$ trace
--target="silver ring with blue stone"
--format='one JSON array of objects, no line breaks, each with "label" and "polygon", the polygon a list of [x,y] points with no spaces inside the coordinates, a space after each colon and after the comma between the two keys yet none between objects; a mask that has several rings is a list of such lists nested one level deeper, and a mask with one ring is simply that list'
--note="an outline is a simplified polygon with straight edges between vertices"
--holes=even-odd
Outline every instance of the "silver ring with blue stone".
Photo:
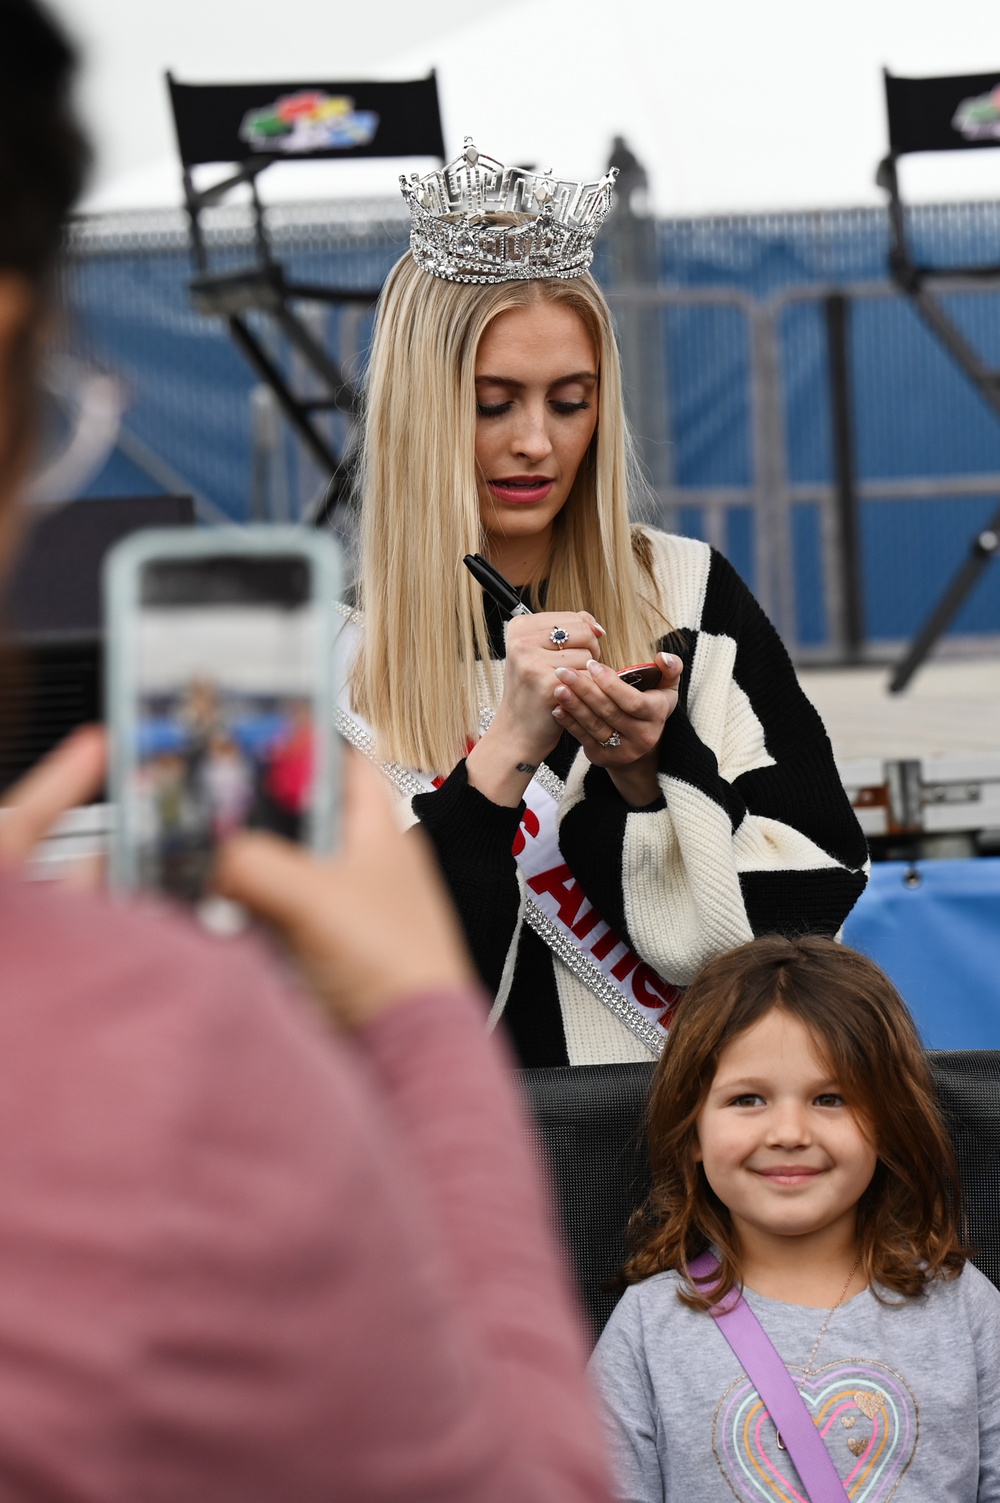
[{"label": "silver ring with blue stone", "polygon": [[549,634],[549,638],[556,646],[558,650],[562,650],[569,641],[570,635],[566,629],[560,626],[555,626]]}]

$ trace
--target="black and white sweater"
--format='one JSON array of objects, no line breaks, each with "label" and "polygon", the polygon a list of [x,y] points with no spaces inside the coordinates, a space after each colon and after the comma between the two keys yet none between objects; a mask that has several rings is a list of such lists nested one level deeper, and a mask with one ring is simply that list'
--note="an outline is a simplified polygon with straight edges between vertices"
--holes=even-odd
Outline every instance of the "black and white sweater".
[{"label": "black and white sweater", "polygon": [[[701,542],[649,531],[660,598],[679,634],[663,644],[685,660],[678,706],[666,723],[660,745],[660,801],[639,811],[622,800],[606,771],[591,764],[567,734],[546,761],[567,784],[559,812],[560,850],[588,899],[607,922],[663,979],[684,986],[707,959],[758,934],[777,932],[835,934],[866,885],[867,846],[837,774],[829,741],[818,714],[802,692],[784,647],[758,604],[726,560]],[[524,810],[496,806],[469,785],[462,761],[439,790],[414,797],[412,808],[434,843],[484,984],[497,991],[513,936],[517,935],[516,965],[504,1017],[523,1065],[542,1066],[650,1058],[645,1048],[526,926],[517,929],[523,897],[511,848]]]}]

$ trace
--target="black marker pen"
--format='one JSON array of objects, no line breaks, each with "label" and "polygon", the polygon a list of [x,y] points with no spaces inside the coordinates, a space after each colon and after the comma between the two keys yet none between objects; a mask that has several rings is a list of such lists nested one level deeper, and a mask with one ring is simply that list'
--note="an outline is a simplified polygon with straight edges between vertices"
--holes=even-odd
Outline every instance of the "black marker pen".
[{"label": "black marker pen", "polygon": [[533,614],[521,600],[513,586],[500,575],[487,560],[477,553],[464,556],[463,562],[483,589],[506,613],[508,618],[516,616]]},{"label": "black marker pen", "polygon": [[[509,617],[534,614],[521,600],[512,586],[479,553],[464,556],[463,562],[486,593],[497,602]],[[662,680],[662,670],[656,663],[643,663],[618,671],[619,679],[642,692],[658,687]]]}]

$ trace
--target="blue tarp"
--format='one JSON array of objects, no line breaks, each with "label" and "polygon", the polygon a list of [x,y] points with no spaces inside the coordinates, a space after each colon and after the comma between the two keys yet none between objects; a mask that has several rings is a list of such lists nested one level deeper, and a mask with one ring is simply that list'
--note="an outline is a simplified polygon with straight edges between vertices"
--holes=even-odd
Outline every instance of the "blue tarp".
[{"label": "blue tarp", "polygon": [[927,1047],[945,1049],[1000,1049],[1000,857],[963,860],[933,860],[910,865],[896,861],[875,864],[869,886],[845,925],[844,941],[873,959],[888,973],[911,1008]]},{"label": "blue tarp", "polygon": [[[250,393],[255,378],[233,346],[223,320],[200,317],[190,309],[186,249],[132,246],[125,236],[119,249],[76,253],[67,282],[80,347],[124,377],[134,401],[127,418],[133,433],[229,516],[245,518],[250,494]],[[852,305],[850,352],[857,474],[865,480],[1000,472],[1000,423],[901,298],[881,297]],[[788,290],[886,280],[888,236],[885,212],[866,210],[663,221],[657,231],[662,284],[688,290],[731,288],[760,300]],[[673,307],[661,323],[670,417],[670,466],[677,486],[691,489],[692,503],[682,507],[678,525],[693,536],[704,536],[708,522],[697,496],[699,487],[750,487],[753,471],[750,343],[744,316],[732,306]],[[898,499],[866,500],[861,506],[862,585],[868,638],[894,641],[912,636],[997,503],[994,495],[907,496],[904,478]],[[787,306],[777,322],[787,474],[792,484],[828,483],[832,477],[827,344],[821,304]],[[363,234],[331,224],[281,245],[290,277],[362,286],[379,283],[404,245],[399,223]],[[908,218],[916,256],[931,263],[993,261],[1000,232],[1000,204],[916,207]],[[802,499],[792,509],[796,640],[805,647],[827,641],[820,518],[814,501]],[[1000,291],[994,288],[948,301],[966,336],[987,363],[1000,366]],[[1000,632],[1000,565],[985,571],[952,626],[955,633]],[[723,546],[753,589],[753,519],[748,506],[732,508]],[[90,494],[133,494],[156,486],[119,453],[92,484]],[[598,242],[597,275],[610,287],[617,281],[607,236]],[[338,348],[340,313],[331,314],[331,345]],[[221,262],[235,266],[246,254],[230,249]]]}]

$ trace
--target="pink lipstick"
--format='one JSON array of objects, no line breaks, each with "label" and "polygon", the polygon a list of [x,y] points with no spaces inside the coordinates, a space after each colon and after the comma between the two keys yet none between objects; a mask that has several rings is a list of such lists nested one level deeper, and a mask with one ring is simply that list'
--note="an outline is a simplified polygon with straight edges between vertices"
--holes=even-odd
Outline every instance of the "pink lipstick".
[{"label": "pink lipstick", "polygon": [[488,490],[502,502],[514,504],[536,503],[547,498],[556,483],[553,478],[537,475],[524,475],[487,480]]}]

